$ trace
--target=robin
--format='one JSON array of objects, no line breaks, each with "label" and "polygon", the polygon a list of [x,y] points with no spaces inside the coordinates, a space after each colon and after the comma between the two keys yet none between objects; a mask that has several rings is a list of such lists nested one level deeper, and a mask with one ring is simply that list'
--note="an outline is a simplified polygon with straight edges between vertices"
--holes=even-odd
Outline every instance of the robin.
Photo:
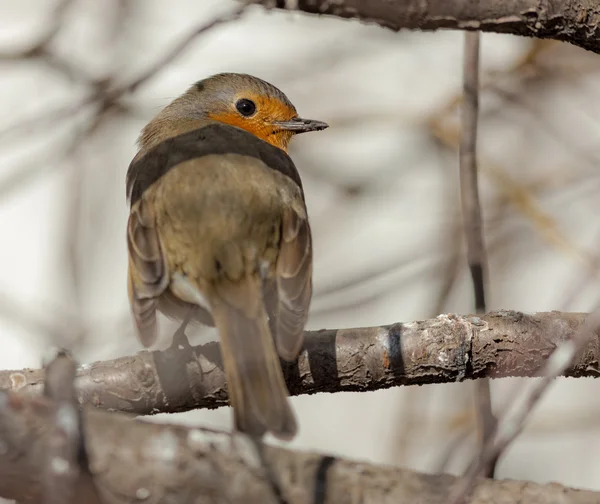
[{"label": "robin", "polygon": [[287,399],[288,392],[278,358],[293,362],[301,349],[312,291],[312,241],[300,175],[286,150],[294,134],[327,129],[327,123],[300,118],[293,104],[277,87],[247,74],[222,73],[197,82],[165,108],[144,127],[138,141],[139,151],[128,168],[126,182],[130,211],[127,228],[128,261],[128,294],[138,336],[143,346],[150,347],[157,338],[156,310],[182,322],[173,339],[181,338],[189,321],[217,327],[228,390],[237,429],[259,438],[267,432],[287,441],[297,433],[296,419]]}]

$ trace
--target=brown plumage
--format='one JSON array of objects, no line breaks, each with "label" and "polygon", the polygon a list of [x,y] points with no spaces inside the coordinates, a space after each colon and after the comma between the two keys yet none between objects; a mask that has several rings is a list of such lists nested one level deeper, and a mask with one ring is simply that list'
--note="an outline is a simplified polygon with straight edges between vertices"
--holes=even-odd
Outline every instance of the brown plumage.
[{"label": "brown plumage", "polygon": [[221,74],[199,82],[161,111],[143,130],[139,141],[140,149],[127,172],[127,194],[131,204],[127,233],[129,259],[128,288],[130,303],[140,341],[146,346],[153,345],[157,336],[156,310],[183,321],[182,330],[189,319],[217,327],[236,428],[254,436],[261,436],[268,431],[283,439],[293,438],[297,430],[295,416],[288,402],[288,395],[278,357],[292,362],[300,352],[312,291],[312,250],[311,235],[300,177],[286,150],[294,133],[325,129],[325,123],[298,118],[295,108],[278,88],[254,77],[240,74]]}]

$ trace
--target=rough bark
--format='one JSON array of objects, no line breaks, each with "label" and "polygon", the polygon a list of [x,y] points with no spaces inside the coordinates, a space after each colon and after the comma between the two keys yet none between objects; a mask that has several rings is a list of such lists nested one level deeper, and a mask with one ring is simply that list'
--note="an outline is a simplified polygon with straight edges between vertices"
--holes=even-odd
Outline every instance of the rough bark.
[{"label": "rough bark", "polygon": [[[222,432],[177,426],[153,424],[87,408],[82,415],[90,477],[74,483],[74,498],[62,504],[87,502],[91,484],[105,503],[200,504],[220,503],[237,504],[357,504],[428,504],[443,503],[455,478],[448,475],[429,475],[401,469],[344,460],[321,454],[300,452],[262,445],[260,453],[248,438]],[[3,452],[0,458],[0,496],[18,500],[24,504],[41,504],[46,501],[48,488],[44,476],[47,472],[49,443],[53,439],[57,405],[50,398],[0,393],[0,446]],[[570,489],[557,484],[543,485],[514,481],[479,480],[469,504],[515,504],[525,502],[529,504],[590,504],[600,502],[600,493]],[[281,495],[276,497],[275,488]]]},{"label": "rough bark", "polygon": [[476,30],[558,40],[567,42],[595,52],[600,52],[600,5],[593,0],[425,0],[257,0],[261,4],[270,7],[302,11],[307,13],[332,15],[343,18],[352,18],[374,23],[397,31],[403,28],[425,30],[449,29]]},{"label": "rough bark", "polygon": [[[547,312],[532,314],[510,311],[495,311],[482,316],[445,314],[428,320],[377,327],[314,331],[306,331],[304,348],[297,362],[283,365],[291,395],[310,394],[319,392],[368,391],[397,386],[455,382],[483,377],[538,376],[540,368],[557,345],[571,337],[588,316],[582,313]],[[76,387],[79,402],[110,410],[117,410],[139,414],[184,411],[197,408],[216,408],[227,404],[226,382],[217,342],[201,346],[140,353],[132,356],[80,366],[77,372]],[[0,371],[0,389],[39,394],[43,388],[44,370],[24,370]],[[578,377],[598,377],[600,355],[597,336],[580,354],[565,376]]]}]

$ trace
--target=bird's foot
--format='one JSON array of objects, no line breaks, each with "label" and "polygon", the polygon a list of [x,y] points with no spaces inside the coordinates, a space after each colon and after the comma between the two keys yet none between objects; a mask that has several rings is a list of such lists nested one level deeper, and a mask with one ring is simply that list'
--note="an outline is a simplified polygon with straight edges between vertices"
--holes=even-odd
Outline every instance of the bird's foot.
[{"label": "bird's foot", "polygon": [[178,329],[177,329],[173,335],[172,342],[170,349],[175,350],[183,350],[191,348],[189,341],[185,333],[185,328],[186,330],[187,323],[182,323]]}]

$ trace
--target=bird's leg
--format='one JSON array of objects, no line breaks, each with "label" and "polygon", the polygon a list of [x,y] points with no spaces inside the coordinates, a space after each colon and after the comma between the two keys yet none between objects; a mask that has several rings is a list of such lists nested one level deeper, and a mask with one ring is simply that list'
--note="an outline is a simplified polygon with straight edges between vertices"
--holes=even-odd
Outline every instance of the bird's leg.
[{"label": "bird's leg", "polygon": [[185,329],[191,320],[194,313],[194,307],[190,307],[186,315],[182,321],[180,326],[173,335],[171,349],[177,349],[181,350],[186,348],[190,348],[190,344],[188,339],[185,333]]}]

